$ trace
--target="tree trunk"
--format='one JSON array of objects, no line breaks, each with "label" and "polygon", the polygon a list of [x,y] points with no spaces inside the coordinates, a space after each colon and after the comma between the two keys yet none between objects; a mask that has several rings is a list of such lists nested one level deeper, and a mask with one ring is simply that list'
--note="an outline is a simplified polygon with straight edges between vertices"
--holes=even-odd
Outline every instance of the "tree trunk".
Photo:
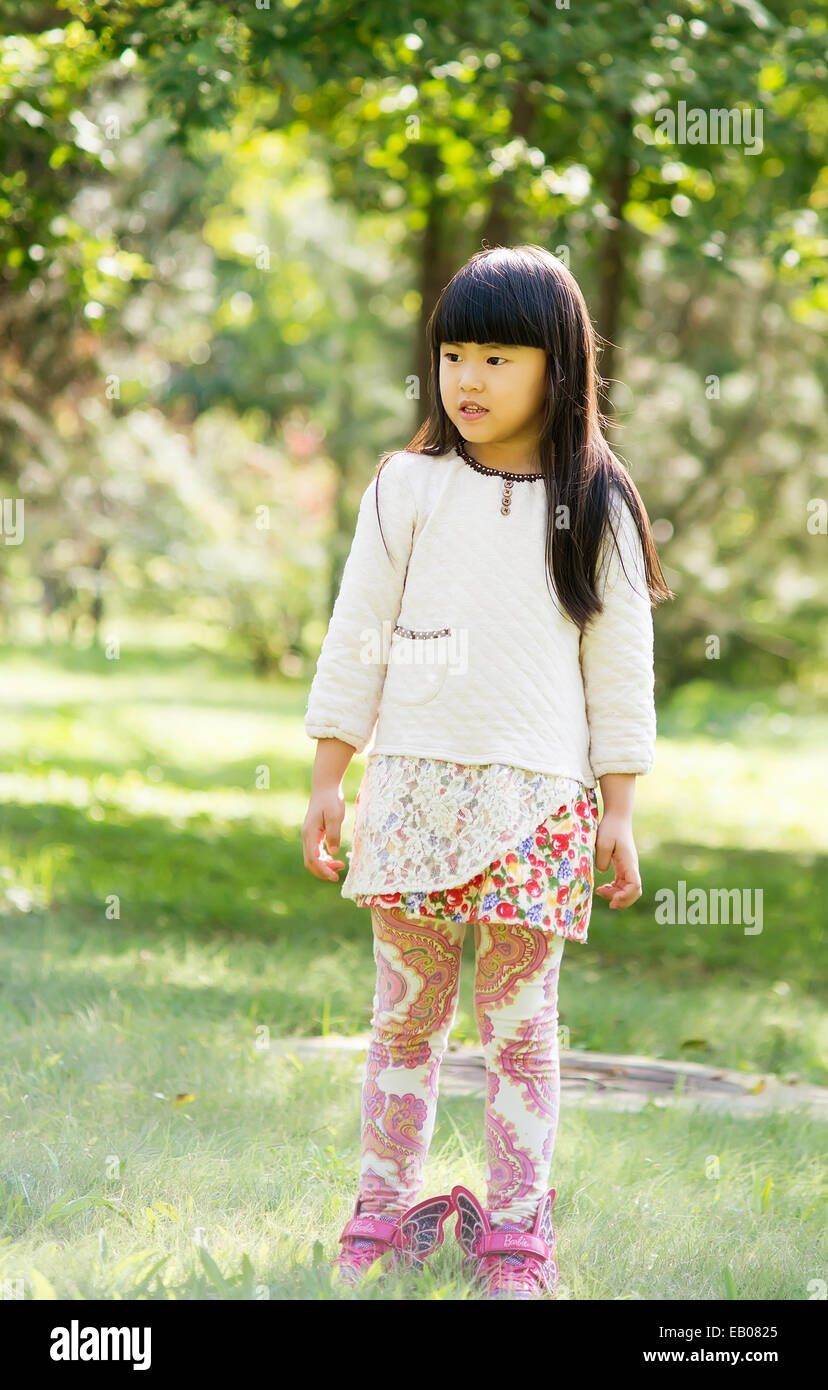
[{"label": "tree trunk", "polygon": [[[514,237],[515,215],[514,174],[508,171],[494,183],[489,210],[483,231],[483,238],[491,247],[510,245]],[[530,146],[533,141],[535,111],[527,90],[526,80],[512,86],[512,114],[509,137],[504,139],[505,144],[510,139],[522,138]]]},{"label": "tree trunk", "polygon": [[104,611],[103,592],[103,571],[109,552],[108,547],[99,546],[96,558],[92,567],[96,575],[96,586],[91,605],[90,614],[93,626],[92,645],[99,645],[99,633]]},{"label": "tree trunk", "polygon": [[[421,242],[421,256],[419,282],[421,305],[419,332],[415,352],[414,370],[419,386],[419,398],[413,401],[414,432],[431,408],[430,386],[431,366],[431,355],[426,331],[429,318],[441,293],[460,265],[455,237],[448,234],[455,229],[450,227],[446,200],[436,195],[428,203],[426,224]],[[434,181],[438,173],[437,155],[430,151],[426,153],[426,176]]]},{"label": "tree trunk", "polygon": [[597,328],[601,336],[607,340],[600,357],[598,369],[603,382],[601,408],[608,412],[611,408],[613,380],[617,371],[620,357],[619,337],[621,324],[621,314],[625,283],[625,259],[627,247],[627,229],[623,211],[628,199],[633,169],[631,152],[632,114],[626,110],[617,114],[618,126],[608,169],[607,186],[608,222],[600,254],[600,284]]}]

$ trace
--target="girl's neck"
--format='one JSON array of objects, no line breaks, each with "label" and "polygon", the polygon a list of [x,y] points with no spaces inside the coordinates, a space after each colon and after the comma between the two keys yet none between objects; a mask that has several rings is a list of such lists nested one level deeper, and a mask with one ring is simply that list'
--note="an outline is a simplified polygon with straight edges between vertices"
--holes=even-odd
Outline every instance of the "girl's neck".
[{"label": "girl's neck", "polygon": [[543,471],[536,449],[517,449],[510,445],[486,444],[464,441],[463,446],[467,455],[487,469],[531,475],[537,475]]}]

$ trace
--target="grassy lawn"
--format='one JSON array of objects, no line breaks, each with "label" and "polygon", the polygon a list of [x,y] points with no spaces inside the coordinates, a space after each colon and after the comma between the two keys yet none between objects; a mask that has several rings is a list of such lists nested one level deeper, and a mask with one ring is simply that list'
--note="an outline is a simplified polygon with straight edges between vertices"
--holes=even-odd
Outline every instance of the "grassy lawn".
[{"label": "grassy lawn", "polygon": [[[300,838],[314,745],[302,730],[305,686],[257,681],[223,658],[138,653],[110,663],[93,653],[5,650],[0,751],[0,1115],[0,1280],[23,1279],[26,1298],[355,1297],[331,1289],[325,1267],[353,1205],[359,1134],[359,1086],[351,1062],[280,1058],[266,1048],[268,1034],[365,1031],[375,979],[369,916],[303,869]],[[824,775],[814,755],[827,736],[824,718],[778,708],[767,695],[725,694],[698,687],[660,710],[656,768],[637,788],[636,830],[645,895],[624,914],[595,899],[588,945],[566,944],[559,1010],[572,1047],[682,1057],[825,1084],[825,866]],[[824,1277],[823,1127],[804,1113],[732,1118],[650,1104],[636,1115],[563,1104],[552,1173],[562,1286],[570,1298],[807,1299],[809,1280]],[[464,1181],[483,1197],[482,1100],[442,1097],[423,1195]],[[762,891],[763,929],[655,921],[655,893],[682,880],[692,888]],[[402,1277],[359,1298],[470,1298],[451,1237],[424,1287]],[[472,1009],[473,938],[469,932],[455,1037],[477,1041]],[[363,761],[355,759],[346,777],[346,849]]]}]

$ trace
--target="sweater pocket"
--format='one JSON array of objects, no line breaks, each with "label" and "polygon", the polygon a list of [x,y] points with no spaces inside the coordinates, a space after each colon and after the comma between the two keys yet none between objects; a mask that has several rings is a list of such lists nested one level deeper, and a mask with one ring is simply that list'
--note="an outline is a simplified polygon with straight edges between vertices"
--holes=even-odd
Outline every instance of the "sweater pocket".
[{"label": "sweater pocket", "polygon": [[443,687],[447,674],[451,651],[452,630],[448,627],[429,629],[412,629],[397,625],[392,635],[389,657],[382,697],[383,701],[409,705],[421,705],[434,699]]}]

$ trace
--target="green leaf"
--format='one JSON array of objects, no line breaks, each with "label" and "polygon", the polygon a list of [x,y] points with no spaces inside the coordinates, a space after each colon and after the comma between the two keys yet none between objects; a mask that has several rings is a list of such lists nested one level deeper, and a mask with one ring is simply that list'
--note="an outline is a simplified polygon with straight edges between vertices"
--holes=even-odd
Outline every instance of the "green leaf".
[{"label": "green leaf", "polygon": [[252,1299],[255,1293],[255,1272],[251,1261],[249,1255],[245,1252],[242,1257],[239,1280],[239,1286],[245,1298]]},{"label": "green leaf", "polygon": [[203,1245],[198,1247],[200,1258],[208,1277],[217,1289],[226,1296],[230,1293],[231,1289],[208,1250]]},{"label": "green leaf", "polygon": [[138,1284],[135,1285],[132,1291],[131,1297],[135,1298],[142,1293],[147,1293],[152,1280],[160,1269],[172,1258],[172,1254],[168,1253],[154,1262],[144,1274]]},{"label": "green leaf", "polygon": [[95,1194],[85,1196],[72,1199],[71,1190],[51,1206],[42,1219],[44,1224],[49,1225],[73,1215],[97,1203],[98,1199]]}]

